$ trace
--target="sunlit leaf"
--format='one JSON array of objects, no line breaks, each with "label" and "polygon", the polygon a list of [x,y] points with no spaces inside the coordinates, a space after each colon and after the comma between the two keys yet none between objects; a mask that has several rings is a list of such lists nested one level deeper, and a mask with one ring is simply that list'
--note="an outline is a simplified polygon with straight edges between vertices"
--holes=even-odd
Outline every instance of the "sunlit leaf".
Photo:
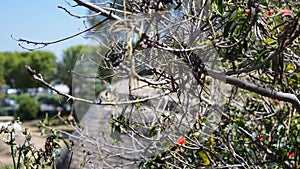
[{"label": "sunlit leaf", "polygon": [[210,165],[211,163],[208,156],[209,156],[208,152],[207,152],[203,150],[202,150],[198,152],[198,154],[200,158],[203,162],[205,165]]}]

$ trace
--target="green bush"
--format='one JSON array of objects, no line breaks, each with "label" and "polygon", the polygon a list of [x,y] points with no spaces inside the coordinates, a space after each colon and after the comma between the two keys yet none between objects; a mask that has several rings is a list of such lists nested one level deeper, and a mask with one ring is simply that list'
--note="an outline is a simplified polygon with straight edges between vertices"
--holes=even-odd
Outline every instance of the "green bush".
[{"label": "green bush", "polygon": [[36,118],[38,116],[40,105],[33,97],[31,97],[28,95],[27,95],[24,94],[17,97],[17,102],[19,105],[19,109],[17,111],[17,116],[21,118],[23,120],[30,120]]},{"label": "green bush", "polygon": [[8,113],[5,108],[0,107],[0,116],[7,116],[8,114]]}]

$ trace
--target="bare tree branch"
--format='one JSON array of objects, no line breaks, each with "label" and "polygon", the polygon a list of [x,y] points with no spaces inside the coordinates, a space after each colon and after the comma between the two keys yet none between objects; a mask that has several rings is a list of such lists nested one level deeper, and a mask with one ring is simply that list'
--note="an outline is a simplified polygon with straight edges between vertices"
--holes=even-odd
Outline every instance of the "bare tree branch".
[{"label": "bare tree branch", "polygon": [[30,66],[26,65],[25,67],[28,72],[33,78],[35,80],[36,80],[47,87],[48,88],[65,97],[69,99],[68,100],[78,101],[90,104],[103,105],[108,105],[112,106],[130,104],[139,103],[147,101],[155,98],[159,98],[163,96],[165,96],[171,93],[173,92],[171,91],[166,91],[163,93],[147,97],[141,99],[131,100],[123,102],[103,102],[100,100],[93,101],[91,100],[75,97],[71,95],[64,93],[56,89],[51,85],[43,79],[42,75],[38,74],[36,74],[35,70],[33,70]]},{"label": "bare tree branch", "polygon": [[78,5],[83,6],[97,13],[99,13],[103,16],[107,17],[108,19],[117,20],[122,20],[122,18],[120,18],[120,17],[116,15],[111,12],[105,10],[89,2],[88,2],[81,0],[74,0]]},{"label": "bare tree branch", "polygon": [[[31,51],[43,48],[49,45],[57,43],[62,42],[75,37],[92,30],[93,29],[97,27],[103,23],[108,20],[107,18],[105,19],[93,26],[77,33],[73,35],[57,40],[48,42],[44,42],[32,41],[20,38],[19,39],[15,39],[12,35],[11,37],[15,40],[19,42],[19,46],[23,48],[24,49]],[[22,45],[21,43],[32,44],[35,46],[37,45],[41,45],[40,47],[34,48],[29,48]]]},{"label": "bare tree branch", "polygon": [[212,70],[206,67],[207,75],[220,80],[225,80],[225,83],[227,83],[238,87],[255,93],[264,96],[271,98],[280,100],[281,101],[285,101],[290,103],[294,105],[297,110],[300,111],[300,102],[296,95],[288,93],[279,92],[273,89],[262,87],[259,86],[230,76],[225,76],[225,79],[224,77],[224,73],[215,71],[216,70]]}]

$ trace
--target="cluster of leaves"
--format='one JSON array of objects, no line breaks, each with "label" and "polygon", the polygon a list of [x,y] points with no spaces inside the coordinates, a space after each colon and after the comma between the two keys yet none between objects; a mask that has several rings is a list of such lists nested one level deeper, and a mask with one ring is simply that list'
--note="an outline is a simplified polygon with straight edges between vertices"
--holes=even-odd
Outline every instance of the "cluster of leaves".
[{"label": "cluster of leaves", "polygon": [[194,122],[193,127],[185,132],[185,136],[179,136],[174,143],[169,145],[165,147],[163,152],[155,154],[152,158],[141,162],[139,165],[140,168],[171,168],[175,166],[178,168],[200,168],[210,166],[212,160],[220,158],[218,154],[219,154],[218,149],[216,145],[218,141],[218,137],[213,134],[206,134],[201,131],[205,128],[204,124],[209,122],[207,120],[196,115]]},{"label": "cluster of leaves", "polygon": [[[300,93],[292,89],[299,88],[299,80],[298,76],[299,72],[298,60],[292,55],[298,53],[298,48],[299,38],[299,15],[298,11],[293,9],[297,9],[298,4],[291,3],[285,4],[268,3],[264,1],[260,3],[251,3],[251,0],[247,5],[242,4],[226,3],[226,14],[219,19],[225,24],[223,25],[224,32],[218,32],[213,36],[218,38],[214,39],[216,47],[222,51],[220,55],[224,60],[228,75],[245,73],[251,76],[256,76],[257,79],[251,78],[255,81],[259,81],[267,87],[272,87],[276,85],[275,89],[278,89],[282,91],[288,91],[297,95]],[[291,9],[284,9],[289,5]],[[216,14],[221,12],[215,11]]]}]

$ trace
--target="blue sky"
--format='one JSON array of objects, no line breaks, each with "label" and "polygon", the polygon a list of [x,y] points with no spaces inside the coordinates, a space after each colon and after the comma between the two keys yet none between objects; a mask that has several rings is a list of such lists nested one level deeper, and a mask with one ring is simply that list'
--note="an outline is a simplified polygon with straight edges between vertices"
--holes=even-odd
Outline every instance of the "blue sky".
[{"label": "blue sky", "polygon": [[[11,35],[15,38],[22,38],[35,41],[53,41],[76,33],[84,29],[83,20],[77,19],[71,16],[65,12],[61,9],[56,7],[60,5],[65,7],[71,11],[76,14],[82,15],[86,13],[86,9],[81,7],[72,8],[63,0],[2,0],[0,8],[0,20],[1,24],[0,31],[0,52],[9,51],[13,52],[16,51],[25,51],[20,47],[18,46],[18,42],[12,39]],[[86,43],[85,39],[81,36],[56,44],[48,46],[42,49],[53,52],[60,58],[63,50],[71,46],[83,44],[82,45]]]}]

